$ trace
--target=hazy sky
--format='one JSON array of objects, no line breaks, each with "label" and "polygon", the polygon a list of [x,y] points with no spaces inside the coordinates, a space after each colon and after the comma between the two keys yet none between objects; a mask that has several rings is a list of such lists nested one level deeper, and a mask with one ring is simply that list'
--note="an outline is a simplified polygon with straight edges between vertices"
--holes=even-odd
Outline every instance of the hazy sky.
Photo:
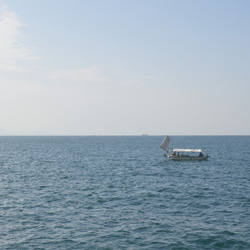
[{"label": "hazy sky", "polygon": [[0,0],[0,134],[38,134],[61,135],[138,135],[145,133],[152,135],[225,135],[235,134],[250,135],[250,0],[244,0],[128,0],[124,1],[114,0]]}]

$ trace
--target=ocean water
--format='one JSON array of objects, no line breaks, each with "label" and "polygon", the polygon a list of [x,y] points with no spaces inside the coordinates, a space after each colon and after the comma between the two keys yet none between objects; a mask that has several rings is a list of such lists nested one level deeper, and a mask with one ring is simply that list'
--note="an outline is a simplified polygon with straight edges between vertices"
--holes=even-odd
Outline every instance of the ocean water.
[{"label": "ocean water", "polygon": [[158,146],[165,137],[159,136],[83,136],[81,137],[0,137],[0,249],[197,249],[250,249],[250,136],[172,136],[171,146],[182,148],[202,148],[211,155],[208,161],[196,162],[170,162],[163,156],[164,152]]}]

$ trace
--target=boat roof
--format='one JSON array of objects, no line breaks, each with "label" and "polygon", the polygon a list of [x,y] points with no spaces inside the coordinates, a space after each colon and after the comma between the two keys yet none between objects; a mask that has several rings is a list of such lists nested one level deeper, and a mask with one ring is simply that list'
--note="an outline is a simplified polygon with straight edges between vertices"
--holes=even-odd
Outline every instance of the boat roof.
[{"label": "boat roof", "polygon": [[173,149],[174,152],[198,152],[198,153],[203,151],[200,149]]}]

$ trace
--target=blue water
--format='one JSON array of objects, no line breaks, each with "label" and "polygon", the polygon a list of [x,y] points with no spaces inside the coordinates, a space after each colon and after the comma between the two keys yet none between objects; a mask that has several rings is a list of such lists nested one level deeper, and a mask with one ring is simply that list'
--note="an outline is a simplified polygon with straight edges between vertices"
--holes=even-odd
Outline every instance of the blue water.
[{"label": "blue water", "polygon": [[250,249],[250,136],[193,136],[180,136],[172,137],[171,146],[182,148],[204,148],[211,156],[208,161],[196,162],[170,162],[163,156],[164,152],[158,148],[164,137],[158,136],[118,137],[90,136],[88,137],[0,137],[0,249]]}]

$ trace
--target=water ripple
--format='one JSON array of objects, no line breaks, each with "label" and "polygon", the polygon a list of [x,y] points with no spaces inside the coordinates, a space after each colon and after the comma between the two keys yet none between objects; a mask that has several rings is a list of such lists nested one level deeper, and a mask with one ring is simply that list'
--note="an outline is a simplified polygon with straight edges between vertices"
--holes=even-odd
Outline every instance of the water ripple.
[{"label": "water ripple", "polygon": [[[175,137],[175,143],[181,146],[182,142],[185,146],[207,145],[212,157],[206,162],[171,162],[166,160],[158,148],[162,137],[142,137],[2,137],[0,143],[1,150],[0,165],[0,219],[1,231],[0,243],[1,249],[250,249],[250,227],[248,222],[250,215],[250,194],[249,190],[250,182],[249,152],[245,152],[250,142],[250,137]],[[231,157],[232,144],[237,144],[238,151]]]}]

